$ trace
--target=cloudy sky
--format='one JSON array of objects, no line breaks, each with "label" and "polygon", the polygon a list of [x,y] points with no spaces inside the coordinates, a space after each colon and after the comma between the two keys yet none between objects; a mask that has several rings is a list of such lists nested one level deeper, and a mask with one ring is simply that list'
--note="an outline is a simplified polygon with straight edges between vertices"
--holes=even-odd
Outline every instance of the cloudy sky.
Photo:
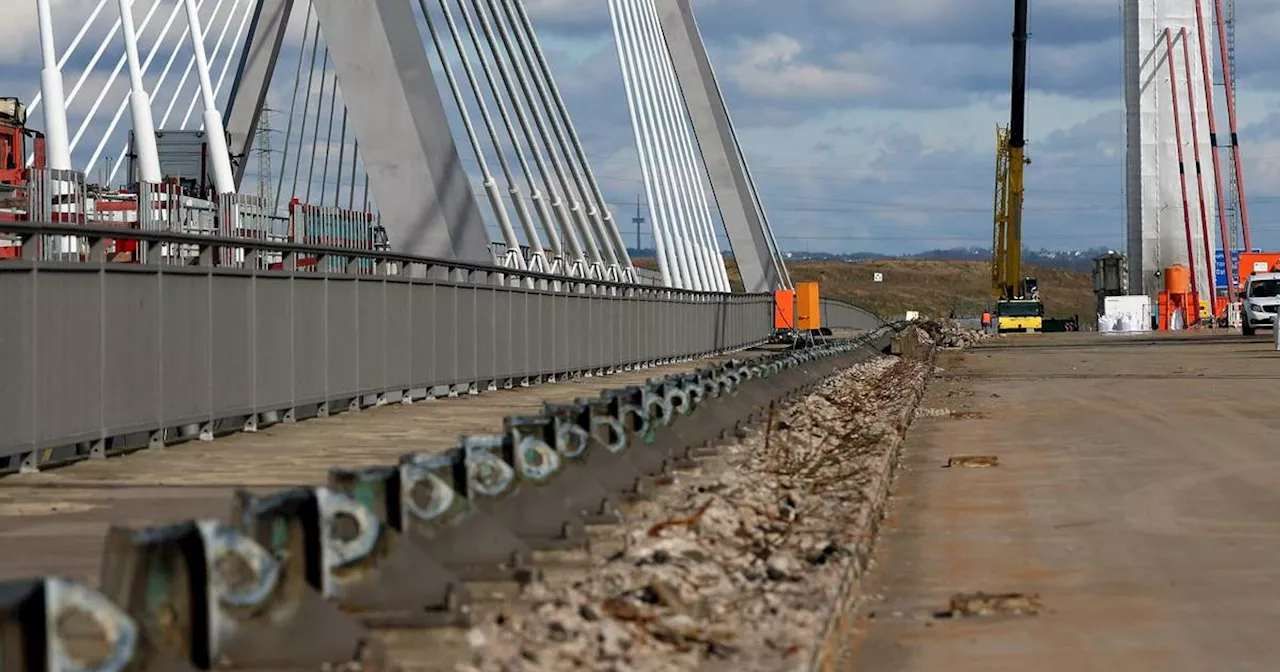
[{"label": "cloudy sky", "polygon": [[[699,20],[780,243],[791,250],[903,252],[964,245],[990,245],[995,125],[1007,123],[1012,0],[787,0],[695,0]],[[1123,130],[1121,18],[1118,0],[1038,0],[1032,4],[1029,73],[1028,151],[1034,161],[1027,174],[1026,245],[1058,249],[1123,245]],[[643,187],[604,0],[527,0],[555,72],[618,220],[628,223]],[[1246,182],[1255,242],[1280,248],[1280,39],[1280,0],[1251,0],[1238,8],[1239,116]],[[33,0],[11,0],[19,4],[17,20],[0,24],[0,94],[30,98],[37,89],[38,61]],[[59,45],[69,42],[98,0],[55,0]],[[109,53],[72,106],[72,130],[91,106],[120,50]],[[119,84],[106,99],[76,155],[85,161],[124,94]],[[71,61],[82,69],[110,24],[103,21]],[[292,89],[278,77],[272,92],[272,107],[287,110]],[[150,32],[163,25],[174,0],[160,1]],[[291,80],[298,53],[295,46],[281,60]],[[140,22],[153,0],[135,0]],[[162,52],[149,72],[153,75],[166,61]],[[180,119],[189,102],[184,99],[173,116]],[[169,40],[175,40],[183,23],[180,16]],[[117,157],[112,141],[101,154]],[[1225,105],[1218,106],[1225,127]]]}]

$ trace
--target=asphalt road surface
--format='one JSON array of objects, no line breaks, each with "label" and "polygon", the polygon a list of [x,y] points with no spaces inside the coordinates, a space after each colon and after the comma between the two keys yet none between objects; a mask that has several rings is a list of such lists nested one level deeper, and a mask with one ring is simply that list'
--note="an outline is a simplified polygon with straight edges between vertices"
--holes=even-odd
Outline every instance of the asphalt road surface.
[{"label": "asphalt road surface", "polygon": [[[1280,353],[1273,351],[1269,335],[1249,342],[1237,335],[1161,338],[1075,334],[1008,338],[993,346],[940,357],[941,373],[923,404],[928,415],[914,425],[874,570],[863,582],[868,600],[857,621],[853,653],[842,667],[870,672],[924,671],[1272,671],[1280,669],[1280,392]],[[954,594],[978,591],[1039,596],[1039,614],[941,618]],[[1000,459],[995,469],[942,468],[950,456],[993,455]]]}]

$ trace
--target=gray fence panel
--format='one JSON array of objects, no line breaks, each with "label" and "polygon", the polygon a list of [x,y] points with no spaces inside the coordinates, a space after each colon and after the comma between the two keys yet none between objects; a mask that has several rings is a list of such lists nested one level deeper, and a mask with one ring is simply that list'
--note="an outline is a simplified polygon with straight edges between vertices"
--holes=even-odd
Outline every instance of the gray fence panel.
[{"label": "gray fence panel", "polygon": [[524,365],[523,357],[517,357],[514,331],[516,320],[515,307],[517,303],[523,305],[523,294],[506,291],[496,291],[491,296],[493,307],[493,324],[495,347],[493,358],[493,377],[508,380],[520,372]]},{"label": "gray fence panel", "polygon": [[[211,268],[11,262],[0,268],[0,364],[9,384],[0,389],[0,471],[16,464],[9,457],[101,438],[162,430],[323,402],[344,402],[357,396],[566,374],[721,352],[760,342],[773,330],[771,297],[711,295],[599,285],[579,294],[580,282],[541,291],[493,284],[458,284],[464,273],[453,273],[454,282],[411,277],[251,271]],[[837,301],[823,300],[824,321],[832,328],[870,328],[881,323],[872,313]],[[470,277],[478,282],[489,275],[471,270]]]},{"label": "gray fence panel", "polygon": [[[460,304],[465,295],[454,285],[440,285],[432,288],[436,313],[433,331],[435,342],[434,363],[438,385],[454,385],[461,381],[460,376],[469,371],[473,363],[464,364],[460,362],[458,342],[472,337],[463,331],[463,323],[459,321]],[[469,295],[466,299],[469,305]]]},{"label": "gray fence panel", "polygon": [[665,329],[663,304],[658,301],[656,297],[650,297],[648,304],[646,326],[648,334],[646,360],[656,361],[661,359],[662,348],[665,344]]},{"label": "gray fence panel", "polygon": [[38,370],[36,354],[34,321],[35,273],[29,270],[7,269],[0,267],[0,282],[4,286],[0,294],[0,313],[5,317],[0,322],[0,369],[6,377],[6,384],[0,386],[0,458],[16,454],[24,447],[33,447],[37,440],[34,424],[35,401],[32,392]]},{"label": "gray fence panel", "polygon": [[358,297],[355,279],[331,277],[327,281],[328,302],[327,319],[327,352],[328,374],[326,394],[329,402],[344,402],[355,396],[359,383],[358,371],[359,361],[358,350],[359,326]]},{"label": "gray fence panel", "polygon": [[599,296],[585,298],[583,307],[585,315],[584,322],[585,352],[587,356],[585,368],[589,370],[597,370],[602,368],[603,358],[603,344],[602,333],[603,321],[601,313],[601,306],[606,299]]},{"label": "gray fence panel", "polygon": [[474,287],[458,287],[453,290],[455,294],[455,337],[454,348],[456,367],[455,371],[456,381],[460,384],[471,384],[479,378],[478,356],[479,346],[476,340],[481,337],[477,315],[477,294],[485,290]]},{"label": "gray fence panel", "polygon": [[608,318],[612,326],[608,333],[611,343],[607,349],[608,357],[610,366],[619,367],[631,364],[633,361],[631,321],[627,312],[623,307],[636,305],[635,300],[622,295],[618,295],[612,298],[608,306]]},{"label": "gray fence panel", "polygon": [[[82,440],[97,437],[100,423],[102,371],[100,365],[102,319],[99,277],[91,268],[78,273],[39,275],[36,289],[36,356],[40,368],[36,382],[36,420],[37,434],[40,438],[62,434]],[[140,306],[131,316],[146,315],[146,306]]]},{"label": "gray fence panel", "polygon": [[475,379],[482,384],[497,378],[500,341],[498,332],[500,323],[505,322],[506,316],[500,322],[497,312],[499,308],[498,293],[508,291],[503,289],[487,287],[481,287],[474,290],[475,326],[473,332],[474,336],[471,341],[476,347],[475,355],[476,369]]},{"label": "gray fence panel", "polygon": [[254,356],[256,382],[255,407],[260,412],[287,409],[293,407],[293,342],[294,310],[292,281],[287,277],[276,276],[270,277],[259,276],[256,280],[254,290],[254,327],[255,331]]},{"label": "gray fence panel", "polygon": [[652,321],[653,327],[650,357],[655,360],[663,360],[666,354],[670,352],[668,340],[668,324],[667,315],[670,305],[655,299],[651,304]]},{"label": "gray fence panel", "polygon": [[[211,347],[212,337],[211,277],[203,273],[163,273],[144,278],[150,287],[136,286],[131,298],[126,287],[115,284],[119,280],[128,280],[130,275],[105,273],[104,306],[107,317],[107,353],[145,352],[144,347],[155,346],[154,352],[159,354],[157,367],[144,362],[126,363],[109,354],[106,359],[107,379],[131,399],[128,403],[139,407],[137,415],[131,422],[129,413],[109,407],[114,402],[106,401],[105,418],[116,418],[124,425],[164,419],[167,427],[208,422],[213,412]],[[157,309],[137,323],[116,325],[117,320],[127,320],[115,310],[113,296],[127,301],[158,294]],[[141,343],[115,343],[116,338],[141,339]],[[127,382],[120,376],[146,378]],[[118,432],[124,428],[108,428],[108,434]]]},{"label": "gray fence panel", "polygon": [[387,327],[385,281],[376,278],[356,280],[357,314],[357,373],[360,394],[376,394],[385,392],[387,388],[385,361],[387,341],[386,336]]},{"label": "gray fence panel", "polygon": [[253,280],[251,276],[226,276],[211,285],[211,313],[214,318],[211,325],[212,399],[213,408],[235,416],[254,412],[253,401]]},{"label": "gray fence panel", "polygon": [[441,320],[435,287],[429,284],[415,283],[411,285],[410,295],[412,318],[411,349],[409,362],[415,384],[426,385],[428,381],[439,382],[444,376],[440,366],[439,350],[440,346],[437,334]]},{"label": "gray fence panel", "polygon": [[[55,381],[61,368],[70,364],[87,379],[82,384],[97,398],[87,404],[96,416],[94,435],[123,434],[155,427],[168,400],[162,393],[162,361],[165,357],[160,336],[162,320],[159,279],[156,274],[143,272],[124,274],[103,273],[92,278],[75,273],[39,273],[37,290],[38,306],[48,300],[79,303],[75,310],[87,310],[94,323],[101,324],[101,333],[95,328],[85,335],[93,339],[83,356],[62,361],[47,369],[51,356],[60,357],[68,344],[45,329],[53,325],[37,324],[38,336],[36,348],[39,362],[37,390]],[[70,443],[83,429],[72,425],[75,417],[67,416],[56,427],[40,422],[41,439],[63,438]],[[52,419],[47,411],[67,409],[74,401],[70,398],[59,399],[53,407],[40,394],[38,412],[42,420]],[[75,283],[92,290],[93,296],[81,305],[74,297],[82,294],[67,283]],[[209,399],[206,386],[198,389],[205,393],[193,406],[207,414]],[[198,276],[192,279],[207,297],[207,279]],[[55,295],[51,291],[55,280],[69,291]],[[190,397],[193,391],[174,389],[176,398]],[[204,327],[207,319],[193,318],[193,330]],[[179,343],[174,355],[187,356],[185,344]],[[70,325],[62,325],[52,329],[58,331]]]},{"label": "gray fence panel", "polygon": [[557,353],[559,332],[557,330],[556,316],[554,312],[556,304],[554,295],[540,292],[532,306],[533,316],[532,326],[538,330],[536,341],[540,346],[535,353],[536,369],[540,375],[549,375],[559,370]]},{"label": "gray fence panel", "polygon": [[[413,367],[414,335],[423,333],[416,330],[413,293],[414,285],[404,281],[390,281],[385,282],[385,351],[383,355],[383,366],[386,373],[386,387],[392,391],[407,391],[429,378],[415,378]],[[429,340],[421,346],[429,346]]]},{"label": "gray fence panel", "polygon": [[576,362],[573,355],[574,340],[577,332],[576,326],[572,321],[570,313],[571,297],[562,294],[558,294],[551,297],[551,324],[549,330],[552,336],[553,366],[556,370],[567,371],[572,371],[576,369]]},{"label": "gray fence panel", "polygon": [[600,322],[599,308],[603,299],[598,296],[587,296],[582,299],[582,308],[584,316],[580,328],[583,339],[584,369],[593,371],[600,368],[602,350],[599,336]]},{"label": "gray fence panel", "polygon": [[329,398],[328,312],[329,308],[328,281],[322,277],[296,276],[293,281],[293,353],[292,358],[293,380],[293,404],[306,405],[327,402]]},{"label": "gray fence panel", "polygon": [[512,295],[509,305],[509,316],[507,327],[507,331],[510,342],[512,362],[511,378],[515,384],[533,374],[533,367],[531,345],[533,335],[530,330],[529,322],[530,318],[529,309],[533,299],[529,293],[521,292]]}]

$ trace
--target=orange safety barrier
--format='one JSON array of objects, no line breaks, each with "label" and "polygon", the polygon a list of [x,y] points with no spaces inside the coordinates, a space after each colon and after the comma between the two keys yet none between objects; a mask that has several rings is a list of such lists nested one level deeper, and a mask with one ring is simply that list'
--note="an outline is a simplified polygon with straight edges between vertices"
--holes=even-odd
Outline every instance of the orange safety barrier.
[{"label": "orange safety barrier", "polygon": [[796,316],[799,329],[814,331],[821,329],[821,309],[818,283],[812,282],[805,282],[796,284],[795,289],[797,300]]},{"label": "orange safety barrier", "polygon": [[774,329],[795,329],[795,312],[796,294],[794,290],[776,290],[774,293],[775,302],[774,315]]}]

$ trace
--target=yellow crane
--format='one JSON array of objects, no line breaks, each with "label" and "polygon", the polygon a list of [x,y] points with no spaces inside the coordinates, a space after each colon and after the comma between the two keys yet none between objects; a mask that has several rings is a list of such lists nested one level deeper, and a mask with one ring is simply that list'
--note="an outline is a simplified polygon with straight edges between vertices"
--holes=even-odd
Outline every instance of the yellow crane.
[{"label": "yellow crane", "polygon": [[991,293],[995,304],[995,321],[1000,332],[1041,331],[1044,311],[1035,278],[1022,276],[1021,263],[1024,167],[1031,162],[1025,155],[1025,113],[1028,24],[1028,0],[1015,0],[1011,117],[1009,127],[997,127],[997,149]]}]

